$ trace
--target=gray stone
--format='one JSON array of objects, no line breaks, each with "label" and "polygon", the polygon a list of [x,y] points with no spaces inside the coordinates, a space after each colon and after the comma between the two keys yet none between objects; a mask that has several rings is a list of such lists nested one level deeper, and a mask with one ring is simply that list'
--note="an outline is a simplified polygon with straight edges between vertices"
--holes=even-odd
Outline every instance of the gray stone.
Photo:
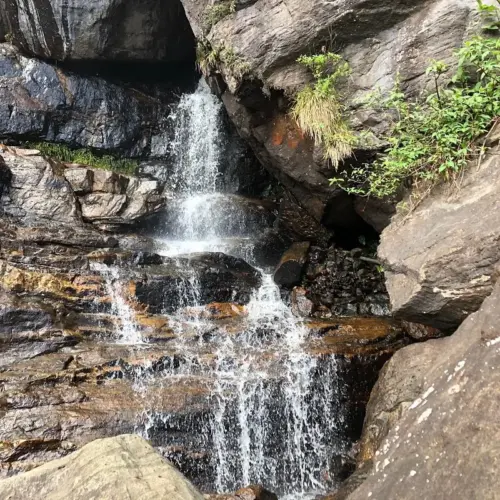
[{"label": "gray stone", "polygon": [[152,137],[168,129],[164,119],[169,115],[169,108],[161,103],[157,96],[149,96],[145,93],[110,83],[101,78],[80,76],[53,66],[41,61],[24,57],[9,44],[0,44],[0,139],[32,140],[36,138],[45,141],[60,142],[80,147],[90,147],[103,150],[115,150],[130,156],[139,156],[149,151]]},{"label": "gray stone", "polygon": [[[335,177],[335,171],[323,158],[322,152],[298,128],[289,115],[290,97],[311,81],[311,75],[295,61],[301,55],[320,51],[323,46],[341,52],[351,65],[352,74],[343,90],[353,128],[356,132],[369,128],[375,135],[373,143],[358,149],[348,163],[363,163],[372,159],[374,152],[384,145],[381,136],[389,126],[388,116],[378,110],[360,109],[359,100],[378,87],[383,93],[392,88],[399,73],[403,89],[411,95],[417,95],[430,84],[430,78],[425,71],[431,59],[453,62],[453,52],[475,28],[477,6],[475,0],[398,0],[391,2],[375,2],[371,0],[259,0],[250,4],[238,4],[237,11],[223,18],[206,35],[213,47],[226,46],[249,68],[250,77],[242,80],[234,77],[230,66],[219,65],[218,72],[225,80],[227,87],[223,100],[229,115],[240,133],[249,143],[259,159],[317,221],[321,221],[326,207],[334,208],[345,201],[340,192],[329,184],[329,178]],[[196,37],[203,37],[203,19],[209,0],[181,0]],[[385,214],[379,222],[365,212],[361,215],[380,231],[387,222]]]},{"label": "gray stone", "polygon": [[139,3],[131,3],[124,0],[94,0],[83,2],[69,2],[62,0],[37,0],[27,3],[20,0],[0,0],[0,11],[4,13],[0,23],[0,30],[10,34],[10,39],[25,52],[43,58],[62,61],[72,60],[175,61],[184,60],[192,56],[193,46],[192,34],[179,1],[144,0]]},{"label": "gray stone", "polygon": [[312,301],[306,297],[307,292],[304,288],[300,287],[295,287],[292,291],[291,301],[292,311],[296,316],[301,317],[310,317],[313,310],[314,305]]},{"label": "gray stone", "polygon": [[128,177],[120,175],[111,171],[99,169],[93,169],[93,178],[92,191],[97,192],[116,194],[125,194],[128,183]]},{"label": "gray stone", "polygon": [[494,275],[500,260],[498,249],[500,238],[500,204],[498,198],[500,187],[500,164],[497,147],[478,166],[476,161],[468,169],[458,191],[446,185],[431,195],[407,217],[401,216],[382,232],[379,254],[384,263],[387,287],[391,300],[392,310],[398,316],[406,320],[429,325],[444,330],[456,328],[467,315],[477,310],[486,296],[490,293],[495,280]]},{"label": "gray stone", "polygon": [[500,285],[497,285],[490,297],[485,300],[479,311],[469,316],[451,337],[429,341],[404,348],[395,354],[383,371],[370,399],[364,430],[364,438],[374,439],[372,451],[365,458],[373,458],[374,466],[366,481],[349,496],[348,500],[402,498],[406,500],[456,498],[499,499],[500,483],[496,465],[499,459],[500,422],[498,418],[500,395],[500,339],[498,329],[500,318]]},{"label": "gray stone", "polygon": [[80,198],[80,202],[84,219],[90,220],[111,218],[119,215],[126,203],[127,199],[126,195],[113,194],[109,193],[92,193]]},{"label": "gray stone", "polygon": [[[87,222],[95,223],[106,229],[103,225],[110,224],[111,229],[119,231],[125,226],[132,224],[163,209],[165,201],[157,181],[126,176],[113,172],[82,166],[65,166],[52,160],[47,160],[39,155],[38,151],[15,148],[4,148],[0,154],[2,171],[6,180],[1,186],[4,193],[0,199],[0,210],[6,214],[24,219],[31,225],[44,222],[46,234],[40,229],[34,237],[34,230],[25,230],[27,238],[33,238],[59,244],[66,240],[78,246],[104,246],[100,240],[111,242],[101,235],[97,236],[87,227],[83,227],[82,217]],[[61,222],[72,227],[70,236],[67,233],[67,227],[60,226]]]},{"label": "gray stone", "polygon": [[145,440],[136,435],[123,435],[112,438],[100,439],[92,442],[67,457],[52,461],[26,473],[0,481],[0,496],[6,500],[24,499],[64,500],[70,495],[72,500],[93,500],[99,498],[110,500],[158,500],[164,498],[171,500],[200,500],[204,498],[190,482],[176,469],[162,458]]},{"label": "gray stone", "polygon": [[66,179],[70,184],[75,194],[84,194],[88,193],[92,191],[93,181],[93,171],[82,166],[70,166],[65,169],[63,174]]}]

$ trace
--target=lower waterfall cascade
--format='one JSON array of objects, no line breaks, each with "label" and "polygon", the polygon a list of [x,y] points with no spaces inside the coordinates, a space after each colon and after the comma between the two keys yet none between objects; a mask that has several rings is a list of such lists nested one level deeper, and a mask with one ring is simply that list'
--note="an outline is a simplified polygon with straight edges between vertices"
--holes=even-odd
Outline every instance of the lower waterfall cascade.
[{"label": "lower waterfall cascade", "polygon": [[[194,447],[207,453],[207,480],[203,483],[216,493],[230,492],[250,484],[260,484],[288,499],[306,499],[329,490],[336,482],[334,461],[347,452],[351,444],[345,434],[346,421],[340,400],[345,387],[339,374],[340,362],[333,354],[311,355],[303,346],[309,333],[282,298],[269,270],[260,268],[261,284],[250,298],[241,321],[243,326],[236,332],[215,325],[201,314],[199,276],[194,272],[180,285],[181,305],[169,318],[177,337],[167,345],[176,354],[159,365],[146,364],[140,369],[131,370],[135,390],[143,395],[144,409],[136,425],[136,432],[151,440],[175,462],[176,429],[187,424],[193,432]],[[224,139],[221,121],[222,106],[202,79],[194,93],[183,95],[173,116],[175,135],[172,145],[175,167],[172,175],[178,194],[165,226],[156,230],[157,253],[170,258],[188,258],[201,252],[221,252],[238,257],[257,267],[252,254],[255,228],[240,208],[238,195],[220,191],[222,174],[219,170]],[[202,380],[208,388],[209,412],[179,423],[172,415],[157,411],[148,393],[149,386],[187,384],[194,380]],[[112,301],[112,311],[119,319],[115,342],[134,346],[147,357],[149,345],[134,324],[134,312],[121,296],[120,281],[125,279],[126,269],[98,264],[96,268],[105,278]]]}]

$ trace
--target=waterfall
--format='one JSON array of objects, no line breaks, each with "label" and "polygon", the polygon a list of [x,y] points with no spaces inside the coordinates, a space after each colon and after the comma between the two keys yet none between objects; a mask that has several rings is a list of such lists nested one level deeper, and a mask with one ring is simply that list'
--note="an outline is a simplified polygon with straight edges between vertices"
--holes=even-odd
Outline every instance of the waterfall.
[{"label": "waterfall", "polygon": [[[168,345],[182,354],[182,363],[164,363],[161,370],[138,369],[134,374],[136,388],[144,393],[144,414],[136,429],[146,437],[158,439],[159,433],[163,444],[168,445],[173,438],[169,434],[172,416],[154,410],[147,393],[148,384],[170,384],[196,377],[204,379],[209,389],[210,415],[190,423],[209,452],[213,473],[212,490],[219,492],[229,492],[254,482],[278,492],[283,498],[304,499],[317,492],[323,492],[336,481],[331,477],[332,459],[344,451],[339,428],[342,418],[339,402],[341,390],[337,375],[337,361],[333,355],[312,355],[303,347],[309,333],[281,298],[280,291],[270,275],[262,270],[262,285],[251,297],[241,329],[235,333],[214,326],[208,319],[189,317],[181,307],[172,317],[178,337]],[[159,240],[159,253],[171,257],[199,252],[218,251],[245,258],[252,265],[252,230],[234,194],[220,192],[220,162],[225,140],[221,123],[221,104],[202,80],[194,93],[182,97],[174,115],[175,138],[172,145],[175,162],[174,177],[178,199],[171,209],[169,229]],[[118,339],[122,342],[141,342],[140,334],[133,334],[133,318],[116,284],[116,269],[105,273],[115,313],[122,318],[123,326]],[[199,277],[192,271],[185,290],[178,293],[189,294],[189,304],[195,303],[199,292]],[[185,329],[188,324],[199,333],[199,341],[186,339]],[[208,352],[212,360],[209,364],[202,362]]]},{"label": "waterfall", "polygon": [[131,307],[127,302],[121,281],[120,269],[116,266],[108,266],[102,263],[92,262],[91,269],[100,273],[104,280],[104,284],[107,294],[111,300],[111,309],[110,313],[117,319],[118,324],[116,328],[116,339],[117,343],[132,345],[144,344],[144,341],[140,332],[135,323],[135,313]]}]

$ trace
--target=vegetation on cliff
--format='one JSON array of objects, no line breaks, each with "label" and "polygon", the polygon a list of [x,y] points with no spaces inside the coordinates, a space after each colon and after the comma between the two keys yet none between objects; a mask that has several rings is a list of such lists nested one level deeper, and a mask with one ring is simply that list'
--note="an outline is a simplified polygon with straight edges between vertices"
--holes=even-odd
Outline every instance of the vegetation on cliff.
[{"label": "vegetation on cliff", "polygon": [[213,45],[206,39],[200,39],[197,44],[196,53],[196,61],[199,69],[203,75],[208,76],[211,72],[217,70],[221,64],[235,79],[240,80],[251,71],[249,64],[230,47],[222,44],[217,46]]},{"label": "vegetation on cliff", "polygon": [[52,158],[65,163],[74,163],[83,164],[88,166],[117,172],[130,175],[134,173],[138,165],[137,161],[132,159],[118,158],[120,157],[109,155],[99,155],[86,148],[76,149],[72,149],[63,144],[44,142],[32,142],[25,145],[28,147],[39,150],[41,154],[47,157]]},{"label": "vegetation on cliff", "polygon": [[209,31],[212,27],[224,18],[231,14],[235,12],[236,8],[236,0],[224,0],[221,2],[217,3],[207,6],[203,14],[203,27],[205,31]]},{"label": "vegetation on cliff", "polygon": [[[393,125],[390,135],[386,138],[390,146],[374,163],[363,165],[350,171],[343,171],[331,181],[353,194],[383,197],[394,195],[406,180],[411,179],[414,185],[423,185],[423,195],[431,189],[437,182],[455,180],[469,162],[475,158],[481,159],[485,152],[485,137],[500,114],[500,38],[487,33],[470,38],[456,51],[457,69],[448,81],[441,82],[448,68],[443,62],[433,61],[427,71],[434,79],[433,91],[424,98],[408,100],[398,84],[386,99],[379,103],[380,111],[390,113],[393,118]],[[488,20],[486,31],[498,31],[499,8],[479,2],[480,11]]]}]

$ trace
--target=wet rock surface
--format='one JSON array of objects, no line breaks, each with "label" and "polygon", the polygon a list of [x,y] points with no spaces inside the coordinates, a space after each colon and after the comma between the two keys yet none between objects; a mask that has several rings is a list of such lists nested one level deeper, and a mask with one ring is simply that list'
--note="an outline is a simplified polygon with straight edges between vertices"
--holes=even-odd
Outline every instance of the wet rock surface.
[{"label": "wet rock surface", "polygon": [[0,23],[1,27],[13,43],[31,55],[52,60],[65,61],[71,60],[144,61],[180,61],[191,58],[194,47],[193,36],[179,1],[165,3],[158,0],[147,0],[138,5],[133,5],[121,0],[107,0],[92,4],[69,4],[56,0],[45,1],[37,0],[27,5],[21,1],[13,0],[2,0],[0,7],[3,13]]},{"label": "wet rock surface", "polygon": [[468,314],[477,310],[486,296],[491,292],[500,260],[497,249],[500,236],[498,192],[500,185],[498,146],[477,167],[476,162],[466,173],[459,189],[450,191],[449,186],[443,186],[441,190],[431,194],[407,219],[397,218],[382,234],[378,255],[383,260],[392,309],[396,315],[407,320],[425,324],[444,330],[453,331]]},{"label": "wet rock surface", "polygon": [[[485,300],[479,311],[469,316],[451,337],[429,341],[402,349],[387,365],[370,399],[364,433],[366,454],[361,455],[362,459],[373,459],[373,469],[361,486],[347,498],[353,500],[364,498],[385,499],[393,496],[410,499],[417,498],[496,498],[499,490],[498,477],[491,465],[497,460],[500,431],[498,420],[498,369],[500,358],[498,324],[500,289],[497,284],[490,297]],[[398,385],[397,379],[405,382]]]},{"label": "wet rock surface", "polygon": [[111,83],[101,78],[90,76],[82,76],[35,59],[26,58],[10,45],[0,43],[0,139],[62,142],[74,147],[88,147],[110,151],[117,151],[130,156],[139,156],[151,153],[155,156],[155,144],[168,141],[166,118],[169,114],[168,101],[160,96]]},{"label": "wet rock surface", "polygon": [[94,441],[76,452],[66,457],[49,463],[34,470],[0,482],[0,495],[4,498],[43,498],[47,500],[56,500],[65,496],[70,490],[72,500],[90,500],[95,498],[120,499],[133,500],[139,498],[159,499],[167,497],[173,500],[200,500],[204,498],[189,481],[184,478],[180,472],[162,458],[145,440],[135,435],[122,435],[116,437]]}]

